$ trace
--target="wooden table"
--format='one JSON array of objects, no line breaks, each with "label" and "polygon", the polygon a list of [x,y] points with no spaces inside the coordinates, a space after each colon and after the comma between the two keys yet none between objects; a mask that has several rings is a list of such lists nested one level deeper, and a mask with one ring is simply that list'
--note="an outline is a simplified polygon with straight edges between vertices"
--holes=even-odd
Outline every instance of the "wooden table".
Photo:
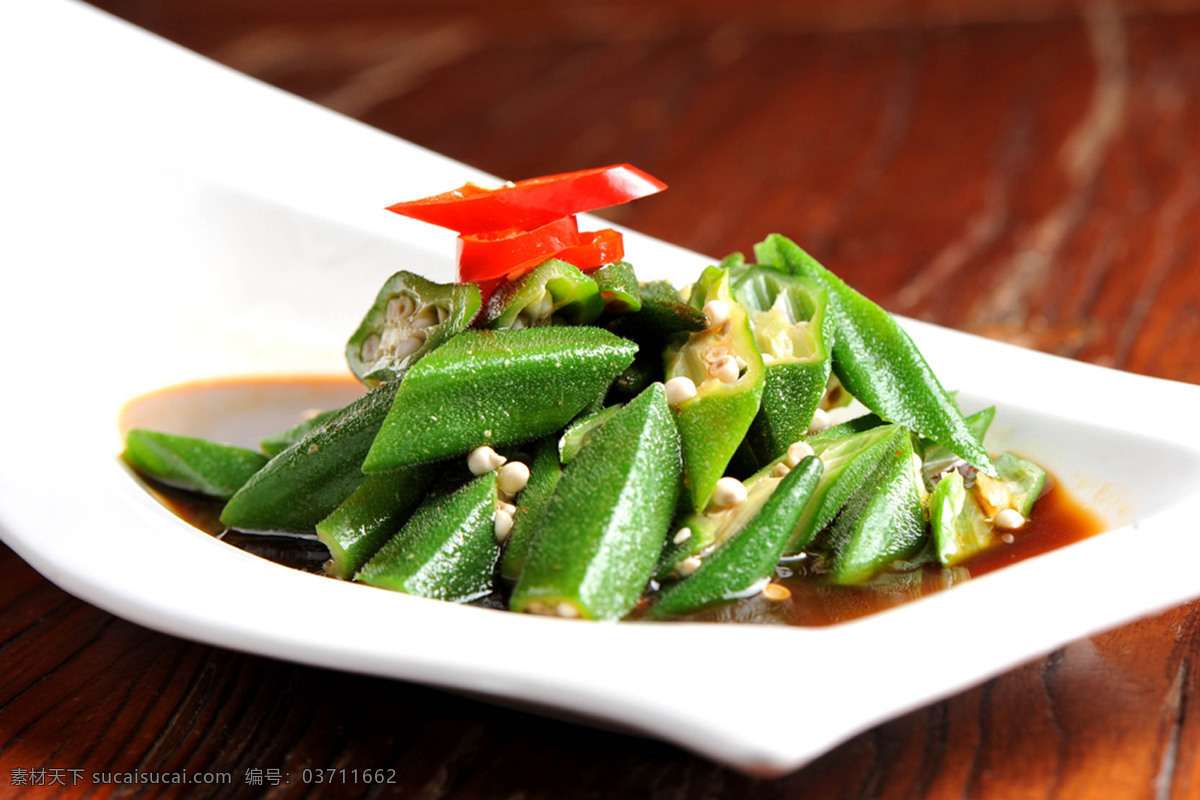
[{"label": "wooden table", "polygon": [[[245,72],[493,173],[516,178],[628,160],[669,182],[671,191],[610,212],[611,219],[715,256],[748,248],[769,231],[785,232],[889,310],[1076,358],[1155,376],[1200,383],[1200,4],[1192,2],[1066,3],[1013,0],[813,3],[719,2],[444,2],[270,2],[101,0],[97,5]],[[118,787],[92,785],[90,773],[176,770],[229,772],[232,785],[185,795],[293,794],[302,769],[394,770],[396,784],[309,786],[311,796],[437,798],[1174,798],[1200,796],[1199,607],[1195,603],[1066,647],[987,683],[862,733],[787,779],[757,782],[661,744],[514,712],[420,687],[252,657],[149,632],[67,596],[3,548],[0,552],[0,795],[34,768],[64,796],[119,797]]]}]

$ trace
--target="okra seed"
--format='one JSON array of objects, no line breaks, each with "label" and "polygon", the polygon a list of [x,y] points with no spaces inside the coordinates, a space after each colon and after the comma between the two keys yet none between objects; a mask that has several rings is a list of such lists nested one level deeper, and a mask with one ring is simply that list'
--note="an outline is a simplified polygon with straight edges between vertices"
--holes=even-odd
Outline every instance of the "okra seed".
[{"label": "okra seed", "polygon": [[1015,541],[1015,537],[1010,533],[1006,532],[1000,536],[1001,541],[1007,544],[1011,544]]},{"label": "okra seed", "polygon": [[784,462],[780,462],[773,467],[771,473],[772,477],[780,478],[785,477],[790,471],[790,467]]},{"label": "okra seed", "polygon": [[1012,508],[1008,508],[997,513],[994,519],[994,523],[997,527],[1008,530],[1015,530],[1021,528],[1025,522],[1024,516],[1018,511]]},{"label": "okra seed", "polygon": [[393,325],[409,317],[413,313],[415,306],[411,298],[405,295],[401,295],[390,299],[387,304],[385,315],[387,323]]},{"label": "okra seed", "polygon": [[379,335],[373,334],[366,339],[362,345],[360,354],[361,360],[368,363],[373,362],[377,359],[381,341]]},{"label": "okra seed", "polygon": [[689,556],[678,563],[676,568],[680,575],[685,577],[692,574],[698,570],[701,565],[701,559],[695,556]]},{"label": "okra seed", "polygon": [[498,476],[498,486],[502,492],[511,495],[519,493],[528,483],[530,476],[530,471],[527,465],[518,461],[513,461],[505,464],[501,467]]},{"label": "okra seed", "polygon": [[497,503],[497,508],[511,515],[516,514],[517,507],[513,504],[502,500]]},{"label": "okra seed", "polygon": [[514,524],[513,516],[502,508],[497,508],[493,516],[493,531],[496,542],[503,543],[510,534]]},{"label": "okra seed", "polygon": [[692,530],[688,527],[682,527],[677,531],[672,540],[674,544],[678,545],[690,539],[692,535]]},{"label": "okra seed", "polygon": [[505,464],[507,459],[497,453],[490,447],[485,445],[472,450],[468,456],[468,468],[473,475],[483,475]]},{"label": "okra seed", "polygon": [[737,381],[740,373],[736,358],[733,356],[726,355],[713,364],[710,370],[710,374],[718,379],[721,383],[730,384]]},{"label": "okra seed", "polygon": [[745,501],[748,495],[747,490],[740,480],[727,476],[718,480],[712,495],[712,502],[719,507],[732,507]]},{"label": "okra seed", "polygon": [[574,605],[566,601],[560,601],[557,605],[555,609],[558,616],[565,618],[575,618],[579,617],[579,609]]},{"label": "okra seed", "polygon": [[830,427],[831,422],[828,414],[822,409],[818,408],[815,412],[809,428],[810,432],[820,432]]},{"label": "okra seed", "polygon": [[421,330],[437,324],[438,320],[437,314],[435,310],[431,308],[427,308],[413,319],[411,326],[413,331]]},{"label": "okra seed", "polygon": [[728,303],[718,299],[712,300],[705,304],[703,311],[708,319],[708,328],[717,328],[724,324],[730,317],[730,309]]},{"label": "okra seed", "polygon": [[787,449],[784,462],[789,468],[793,468],[799,464],[804,458],[814,455],[814,449],[804,441],[797,441],[790,445]]},{"label": "okra seed", "polygon": [[665,387],[667,402],[672,405],[678,405],[691,398],[697,396],[697,388],[694,382],[688,376],[678,376],[669,380],[665,383]]},{"label": "okra seed", "polygon": [[787,599],[791,597],[791,591],[786,587],[776,583],[768,583],[763,589],[762,594],[769,600],[779,602]]}]

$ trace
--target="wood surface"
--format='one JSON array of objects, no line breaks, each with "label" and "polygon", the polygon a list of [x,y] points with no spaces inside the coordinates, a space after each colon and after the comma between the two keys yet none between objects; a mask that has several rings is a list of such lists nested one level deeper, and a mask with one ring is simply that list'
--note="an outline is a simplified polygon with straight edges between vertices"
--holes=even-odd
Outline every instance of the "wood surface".
[{"label": "wood surface", "polygon": [[[855,0],[846,3],[588,2],[215,2],[104,0],[96,4],[227,65],[455,158],[512,179],[615,162],[632,162],[670,183],[668,192],[607,213],[614,220],[713,256],[746,249],[769,231],[787,233],[855,286],[892,311],[1087,361],[1196,384],[1200,376],[1200,6],[1188,1],[1086,4],[1008,0]],[[752,780],[660,743],[527,715],[417,686],[292,665],[155,634],[76,601],[0,547],[0,795],[112,797],[136,793],[90,783],[93,771],[229,771],[233,784],[170,793],[179,796],[268,796],[551,799],[568,798],[1200,798],[1200,707],[1197,703],[1200,605],[1192,604],[1062,648],[1047,657],[864,733],[783,780]],[[305,769],[395,770],[395,784],[300,785]],[[85,770],[75,787],[13,787],[14,769]],[[803,724],[803,690],[819,691],[820,680],[800,668],[802,694],[780,708]],[[248,786],[247,769],[291,773],[287,786]],[[1152,568],[1152,553],[1112,566],[1115,592],[1123,570]]]}]

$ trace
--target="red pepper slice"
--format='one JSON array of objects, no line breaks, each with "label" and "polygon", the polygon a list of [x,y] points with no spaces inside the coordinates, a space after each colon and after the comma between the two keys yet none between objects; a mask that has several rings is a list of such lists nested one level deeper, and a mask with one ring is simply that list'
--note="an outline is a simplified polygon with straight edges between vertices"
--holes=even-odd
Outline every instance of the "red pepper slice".
[{"label": "red pepper slice", "polygon": [[530,179],[490,190],[469,183],[453,191],[413,201],[397,203],[388,208],[395,213],[470,235],[511,230],[533,231],[563,217],[619,204],[662,191],[667,185],[652,176],[628,164],[608,166]]},{"label": "red pepper slice", "polygon": [[457,241],[457,257],[459,280],[463,282],[478,282],[524,272],[569,247],[578,246],[580,239],[575,216],[568,216],[555,220],[532,231],[510,230],[495,233],[461,234]]},{"label": "red pepper slice", "polygon": [[579,237],[579,244],[561,249],[554,257],[571,264],[583,271],[595,269],[601,266],[619,261],[624,257],[623,240],[622,234],[612,229],[603,229],[595,232],[580,232]]}]

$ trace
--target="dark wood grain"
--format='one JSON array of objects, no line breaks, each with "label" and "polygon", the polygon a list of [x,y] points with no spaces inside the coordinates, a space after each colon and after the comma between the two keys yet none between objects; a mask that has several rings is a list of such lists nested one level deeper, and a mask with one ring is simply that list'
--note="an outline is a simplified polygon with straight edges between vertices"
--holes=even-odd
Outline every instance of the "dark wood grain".
[{"label": "dark wood grain", "polygon": [[[1069,2],[869,0],[835,4],[719,3],[351,2],[212,2],[101,0],[98,5],[244,72],[496,174],[516,178],[628,160],[667,180],[671,191],[608,213],[618,221],[713,256],[746,249],[771,230],[785,232],[890,310],[1085,360],[1166,378],[1200,383],[1200,379],[1200,8],[1189,2],[1075,4]],[[859,735],[787,779],[757,782],[658,743],[540,718],[410,685],[308,668],[211,648],[146,631],[67,596],[3,548],[0,552],[0,795],[21,790],[8,784],[15,768],[230,772],[232,786],[167,792],[176,796],[390,796],[410,798],[1074,798],[1183,798],[1200,796],[1200,715],[1197,700],[1200,606],[1192,604],[1063,648],[1050,656]],[[395,769],[395,785],[298,786],[303,768]],[[131,794],[85,780],[60,796],[111,797]],[[291,773],[286,787],[249,787],[246,771]],[[803,696],[780,711],[803,714]]]}]

